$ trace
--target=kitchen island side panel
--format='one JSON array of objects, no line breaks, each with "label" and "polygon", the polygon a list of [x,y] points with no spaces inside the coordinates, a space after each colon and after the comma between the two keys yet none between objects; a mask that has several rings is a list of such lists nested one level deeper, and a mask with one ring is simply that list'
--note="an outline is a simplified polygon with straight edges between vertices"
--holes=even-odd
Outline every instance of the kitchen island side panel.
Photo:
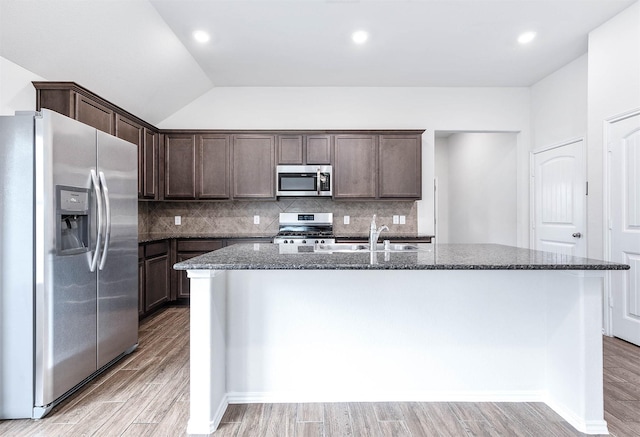
[{"label": "kitchen island side panel", "polygon": [[523,270],[332,271],[320,270],[189,270],[189,276],[196,293],[192,295],[192,330],[191,339],[192,361],[208,364],[191,368],[191,408],[190,429],[210,432],[215,429],[228,403],[277,402],[440,401],[530,401],[545,402],[579,431],[589,434],[607,434],[602,395],[602,353],[601,318],[603,271]]},{"label": "kitchen island side panel", "polygon": [[451,272],[348,271],[228,271],[227,391],[232,399],[272,402],[305,402],[469,400],[540,400],[544,389],[545,295],[534,290],[540,275],[530,272]]}]

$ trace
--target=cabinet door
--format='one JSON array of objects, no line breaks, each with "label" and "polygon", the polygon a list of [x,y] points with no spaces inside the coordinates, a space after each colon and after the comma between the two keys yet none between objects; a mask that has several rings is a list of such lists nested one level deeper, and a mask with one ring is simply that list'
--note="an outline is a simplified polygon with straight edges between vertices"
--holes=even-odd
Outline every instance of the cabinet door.
[{"label": "cabinet door", "polygon": [[164,197],[168,199],[196,199],[196,147],[194,135],[178,135],[166,134],[165,139],[165,193]]},{"label": "cabinet door", "polygon": [[143,158],[141,167],[139,177],[142,182],[142,195],[144,198],[157,199],[158,191],[158,162],[159,134],[156,132],[145,128],[144,131],[143,154]]},{"label": "cabinet door", "polygon": [[[180,262],[209,252],[217,250],[223,247],[223,240],[211,239],[206,239],[202,240],[198,239],[179,239],[176,243],[177,254],[176,255],[176,262]],[[178,275],[177,286],[177,291],[176,295],[177,299],[184,299],[190,297],[190,282],[185,271],[177,271]]]},{"label": "cabinet door", "polygon": [[400,198],[421,199],[421,137],[417,135],[402,136],[398,135],[382,135],[379,139],[379,165],[378,190],[380,198]]},{"label": "cabinet door", "polygon": [[138,307],[139,317],[142,317],[145,313],[145,291],[144,262],[143,260],[139,260],[138,265]]},{"label": "cabinet door", "polygon": [[225,199],[229,198],[229,157],[230,153],[229,136],[225,135],[200,135],[197,137],[199,145],[199,168],[198,198],[203,199]]},{"label": "cabinet door", "polygon": [[[179,271],[178,274],[179,274],[177,295],[177,299],[185,299],[190,297],[190,284],[188,276],[186,271]],[[187,252],[183,253],[177,253],[177,262],[181,262],[200,255],[207,253],[208,252]]]},{"label": "cabinet door", "polygon": [[277,157],[278,155],[277,163],[280,164],[302,165],[304,163],[303,158],[303,135],[279,135],[277,138]]},{"label": "cabinet door", "polygon": [[148,312],[158,307],[169,300],[169,276],[170,272],[168,255],[161,256],[145,260],[145,312]]},{"label": "cabinet door", "polygon": [[233,139],[233,155],[232,159],[233,179],[233,198],[258,198],[262,199],[275,198],[275,137],[271,135],[236,135]]},{"label": "cabinet door", "polygon": [[143,178],[142,165],[144,160],[143,137],[143,127],[136,123],[116,113],[115,136],[135,144],[138,148],[138,197],[142,197],[143,193]]},{"label": "cabinet door", "polygon": [[334,183],[334,198],[376,198],[376,193],[377,156],[376,149],[377,137],[372,135],[336,135],[335,140]]},{"label": "cabinet door", "polygon": [[327,165],[331,164],[331,149],[332,135],[308,135],[306,138],[306,164],[320,164]]},{"label": "cabinet door", "polygon": [[80,94],[76,94],[76,120],[96,128],[110,134],[114,134],[113,123],[114,125],[114,112],[106,107]]}]

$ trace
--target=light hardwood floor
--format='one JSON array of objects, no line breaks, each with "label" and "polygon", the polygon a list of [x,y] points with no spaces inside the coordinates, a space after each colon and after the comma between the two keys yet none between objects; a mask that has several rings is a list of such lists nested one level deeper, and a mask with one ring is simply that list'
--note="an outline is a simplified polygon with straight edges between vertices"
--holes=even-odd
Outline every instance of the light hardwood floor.
[{"label": "light hardwood floor", "polygon": [[[188,417],[188,341],[189,311],[187,307],[170,307],[142,321],[140,327],[139,348],[58,406],[42,420],[14,420],[0,421],[0,436],[38,437],[69,436],[185,436]],[[532,436],[581,436],[545,404],[531,403],[335,403],[329,404],[264,404],[230,405],[214,437],[354,436],[425,436]],[[605,416],[612,436],[619,437],[640,437],[640,348],[620,340],[604,337]]]}]

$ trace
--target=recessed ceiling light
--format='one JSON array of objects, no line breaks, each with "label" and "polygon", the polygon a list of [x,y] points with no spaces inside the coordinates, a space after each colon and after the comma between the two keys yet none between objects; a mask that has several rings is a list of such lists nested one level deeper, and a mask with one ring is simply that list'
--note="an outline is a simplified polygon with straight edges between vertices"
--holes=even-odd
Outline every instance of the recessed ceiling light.
[{"label": "recessed ceiling light", "polygon": [[208,33],[204,31],[200,30],[197,30],[192,33],[193,37],[197,42],[204,43],[208,42],[210,39],[210,37]]},{"label": "recessed ceiling light", "polygon": [[366,42],[368,38],[368,34],[366,31],[360,30],[355,32],[352,35],[352,40],[357,44],[362,44]]},{"label": "recessed ceiling light", "polygon": [[526,44],[531,42],[536,36],[536,32],[530,31],[520,34],[517,40],[520,44]]}]

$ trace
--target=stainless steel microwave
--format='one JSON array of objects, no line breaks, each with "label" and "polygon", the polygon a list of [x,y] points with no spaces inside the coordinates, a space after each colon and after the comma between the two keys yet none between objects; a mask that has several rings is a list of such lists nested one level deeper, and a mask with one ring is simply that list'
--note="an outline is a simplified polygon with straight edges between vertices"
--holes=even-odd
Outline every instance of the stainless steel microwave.
[{"label": "stainless steel microwave", "polygon": [[277,165],[276,170],[277,196],[328,196],[332,196],[332,166],[328,165]]}]

